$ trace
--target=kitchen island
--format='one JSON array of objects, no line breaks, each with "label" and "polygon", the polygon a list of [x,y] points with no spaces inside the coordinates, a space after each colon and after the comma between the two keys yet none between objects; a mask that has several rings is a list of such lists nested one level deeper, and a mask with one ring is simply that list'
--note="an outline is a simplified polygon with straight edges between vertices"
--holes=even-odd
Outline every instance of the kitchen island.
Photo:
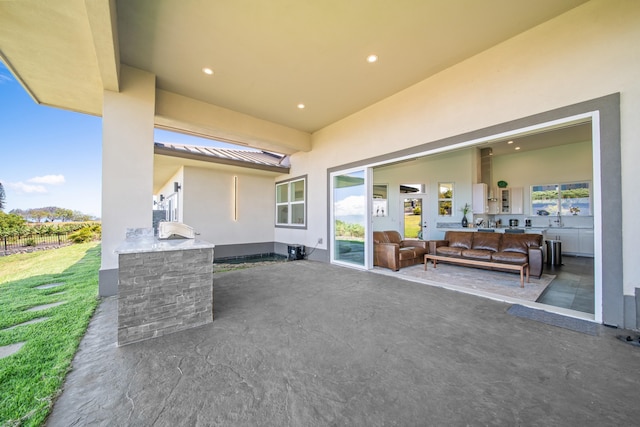
[{"label": "kitchen island", "polygon": [[161,240],[149,233],[136,231],[127,234],[127,238],[116,250],[119,260],[118,311],[118,345],[123,345],[204,325],[213,322],[213,267],[214,245],[208,242],[192,239]]}]

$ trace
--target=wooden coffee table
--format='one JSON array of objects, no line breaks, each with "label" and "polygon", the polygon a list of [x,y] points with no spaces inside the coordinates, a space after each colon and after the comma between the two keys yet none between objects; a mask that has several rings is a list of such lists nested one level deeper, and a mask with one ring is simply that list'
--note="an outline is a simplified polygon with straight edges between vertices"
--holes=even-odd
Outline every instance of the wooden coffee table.
[{"label": "wooden coffee table", "polygon": [[526,273],[526,283],[530,283],[529,274],[529,263],[519,264],[510,264],[467,259],[463,258],[456,258],[432,254],[424,254],[424,269],[426,272],[427,268],[428,260],[432,260],[435,269],[438,261],[445,261],[453,263],[475,266],[490,267],[497,267],[510,270],[519,271],[520,275],[520,287],[524,289],[524,277]]}]

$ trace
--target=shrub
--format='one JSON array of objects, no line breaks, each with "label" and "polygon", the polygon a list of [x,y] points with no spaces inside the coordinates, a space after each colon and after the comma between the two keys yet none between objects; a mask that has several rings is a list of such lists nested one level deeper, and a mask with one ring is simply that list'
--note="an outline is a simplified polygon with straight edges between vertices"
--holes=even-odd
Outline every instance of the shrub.
[{"label": "shrub", "polygon": [[83,228],[74,232],[69,235],[69,239],[75,243],[84,243],[93,240],[95,236],[93,232],[92,232],[90,228]]},{"label": "shrub", "polygon": [[31,238],[25,241],[25,246],[35,247],[36,246],[36,242],[35,239]]},{"label": "shrub", "polygon": [[95,223],[91,225],[90,224],[90,229],[94,234],[96,239],[100,239],[101,237],[101,223]]}]

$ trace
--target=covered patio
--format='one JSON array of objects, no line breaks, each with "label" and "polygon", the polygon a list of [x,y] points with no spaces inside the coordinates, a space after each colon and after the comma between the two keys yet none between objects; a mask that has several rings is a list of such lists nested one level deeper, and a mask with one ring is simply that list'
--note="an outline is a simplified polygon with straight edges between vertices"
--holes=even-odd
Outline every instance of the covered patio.
[{"label": "covered patio", "polygon": [[312,261],[295,261],[215,274],[214,323],[203,327],[117,348],[116,343],[116,298],[106,298],[97,310],[47,424],[51,426],[86,425],[308,425],[634,425],[640,415],[636,397],[640,384],[639,349],[616,338],[624,331],[593,324],[592,335],[509,315],[510,304],[386,276]]}]

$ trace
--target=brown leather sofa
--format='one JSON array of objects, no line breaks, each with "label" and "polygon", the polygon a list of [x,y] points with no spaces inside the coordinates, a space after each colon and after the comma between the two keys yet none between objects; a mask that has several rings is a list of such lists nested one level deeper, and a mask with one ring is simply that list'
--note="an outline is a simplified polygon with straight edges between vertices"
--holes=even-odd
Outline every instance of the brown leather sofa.
[{"label": "brown leather sofa", "polygon": [[429,241],[429,253],[453,258],[450,262],[455,262],[455,258],[463,258],[482,261],[494,262],[498,264],[490,269],[500,270],[499,263],[514,264],[529,263],[530,275],[540,278],[543,268],[542,234],[522,234],[479,232],[446,231],[444,240]]},{"label": "brown leather sofa", "polygon": [[398,231],[373,231],[374,249],[374,266],[379,266],[389,268],[397,272],[400,268],[424,262],[424,255],[428,250],[428,242],[419,240],[402,240]]}]

